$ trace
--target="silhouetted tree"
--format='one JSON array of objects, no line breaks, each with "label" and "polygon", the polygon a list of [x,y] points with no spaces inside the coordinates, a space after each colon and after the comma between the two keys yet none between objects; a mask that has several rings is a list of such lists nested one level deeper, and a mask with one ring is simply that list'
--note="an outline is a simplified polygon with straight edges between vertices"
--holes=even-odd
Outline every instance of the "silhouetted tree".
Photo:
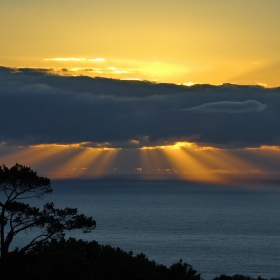
[{"label": "silhouetted tree", "polygon": [[201,280],[201,275],[197,273],[197,271],[193,269],[194,268],[190,265],[186,263],[183,263],[181,259],[178,263],[173,264],[170,268],[171,279],[189,280]]},{"label": "silhouetted tree", "polygon": [[1,257],[3,257],[8,253],[10,245],[16,235],[22,232],[28,233],[28,231],[34,228],[38,228],[39,232],[37,236],[33,238],[30,242],[22,247],[19,252],[23,253],[29,250],[36,245],[44,242],[51,238],[60,238],[64,236],[64,232],[76,229],[81,229],[85,232],[89,232],[96,227],[96,223],[91,217],[87,217],[82,214],[78,214],[77,208],[71,208],[59,209],[55,208],[53,203],[46,203],[41,210],[20,201],[32,198],[41,198],[46,195],[51,193],[52,189],[48,178],[40,177],[28,167],[16,163],[10,170],[6,165],[0,166],[0,230],[1,238],[0,242],[1,248]]}]

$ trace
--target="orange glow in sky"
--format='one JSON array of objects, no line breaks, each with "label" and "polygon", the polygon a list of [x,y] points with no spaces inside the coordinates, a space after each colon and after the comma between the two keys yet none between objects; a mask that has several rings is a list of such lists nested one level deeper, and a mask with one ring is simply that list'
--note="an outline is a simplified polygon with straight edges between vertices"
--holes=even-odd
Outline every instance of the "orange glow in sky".
[{"label": "orange glow in sky", "polygon": [[27,0],[23,2],[10,0],[1,2],[0,17],[1,28],[0,65],[11,67],[34,67],[55,69],[80,69],[77,74],[108,77],[119,79],[137,79],[180,84],[197,83],[220,84],[227,82],[241,84],[261,84],[271,87],[279,85],[280,67],[280,41],[279,32],[280,20],[279,16],[280,4],[279,0],[270,0],[269,4],[263,0],[247,1],[183,1],[179,0],[149,1],[130,1],[126,0],[114,1],[89,1],[85,0],[75,1],[39,1]]},{"label": "orange glow in sky", "polygon": [[138,149],[128,149],[86,148],[82,147],[78,144],[72,145],[43,145],[17,148],[12,152],[1,158],[5,165],[10,166],[17,162],[30,166],[36,170],[53,179],[72,178],[100,178],[115,175],[141,175],[143,179],[178,179],[205,183],[232,184],[237,181],[240,183],[245,179],[249,182],[253,179],[280,176],[276,169],[262,166],[261,160],[255,161],[258,157],[262,159],[272,158],[279,163],[280,153],[280,147],[264,147],[253,149],[243,149],[242,152],[248,154],[241,156],[241,150],[224,150],[205,147],[199,147],[193,143],[183,142],[178,142],[173,145]]}]

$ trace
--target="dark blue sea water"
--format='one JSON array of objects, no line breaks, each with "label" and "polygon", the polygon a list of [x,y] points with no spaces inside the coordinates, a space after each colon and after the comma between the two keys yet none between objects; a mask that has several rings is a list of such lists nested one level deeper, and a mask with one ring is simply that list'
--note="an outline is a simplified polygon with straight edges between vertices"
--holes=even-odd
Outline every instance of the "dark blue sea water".
[{"label": "dark blue sea water", "polygon": [[[97,222],[97,228],[90,234],[73,233],[72,236],[89,240],[95,240],[102,244],[107,244],[120,247],[127,251],[132,251],[136,254],[143,252],[150,259],[169,266],[180,259],[190,264],[206,279],[211,279],[221,274],[242,274],[256,277],[261,276],[267,278],[280,277],[280,187],[267,187],[259,188],[215,186],[206,186],[176,181],[54,181],[52,184],[54,192],[43,201],[36,201],[38,205],[52,200],[58,208],[67,206],[78,208],[80,212],[94,217]],[[17,244],[24,242],[26,237],[20,237]]]}]

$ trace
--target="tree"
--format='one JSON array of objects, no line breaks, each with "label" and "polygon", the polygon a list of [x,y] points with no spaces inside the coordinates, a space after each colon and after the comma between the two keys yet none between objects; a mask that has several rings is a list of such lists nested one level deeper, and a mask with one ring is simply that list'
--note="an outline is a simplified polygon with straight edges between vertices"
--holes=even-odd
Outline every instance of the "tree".
[{"label": "tree", "polygon": [[91,231],[96,227],[96,223],[92,217],[88,217],[82,214],[78,214],[77,208],[71,208],[59,209],[55,208],[53,203],[46,203],[41,210],[20,201],[35,198],[41,198],[52,192],[49,178],[39,177],[36,172],[25,166],[16,164],[9,169],[6,165],[0,166],[0,232],[1,238],[0,243],[1,257],[5,257],[15,236],[22,232],[28,233],[32,228],[38,228],[40,233],[18,251],[24,253],[35,246],[52,238],[56,238],[60,239],[64,236],[64,232],[76,229],[80,229],[86,233]]},{"label": "tree", "polygon": [[196,270],[194,270],[192,266],[186,263],[183,263],[181,259],[180,260],[179,262],[174,264],[170,267],[171,279],[193,280],[200,280],[202,279],[200,274],[198,274]]}]

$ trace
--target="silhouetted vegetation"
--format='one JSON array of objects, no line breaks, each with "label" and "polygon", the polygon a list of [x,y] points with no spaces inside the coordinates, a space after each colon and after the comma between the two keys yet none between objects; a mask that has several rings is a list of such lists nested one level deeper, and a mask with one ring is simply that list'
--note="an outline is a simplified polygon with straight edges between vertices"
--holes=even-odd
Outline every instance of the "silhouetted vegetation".
[{"label": "silhouetted vegetation", "polygon": [[[143,253],[136,255],[131,252],[126,252],[119,248],[114,248],[108,245],[101,245],[94,241],[89,241],[77,240],[71,237],[67,240],[61,238],[60,240],[54,239],[38,244],[28,251],[23,254],[16,250],[7,254],[6,258],[0,258],[0,279],[10,280],[14,279],[43,280],[69,280],[131,280],[202,280],[201,275],[190,265],[180,261],[168,267],[149,260]],[[249,276],[237,275],[231,276],[225,275],[221,275],[212,280],[267,280],[261,277],[253,278]],[[276,278],[270,280],[280,280],[280,278]]]},{"label": "silhouetted vegetation", "polygon": [[[216,277],[212,280],[266,280],[266,279],[259,276],[258,278],[254,278],[250,276],[246,276],[238,274],[232,276],[228,276],[228,275],[223,274],[218,277]],[[272,280],[280,280],[280,278],[271,278],[273,279],[269,279]]]},{"label": "silhouetted vegetation", "polygon": [[38,229],[39,234],[19,250],[22,254],[38,244],[42,243],[52,238],[62,238],[65,231],[69,231],[75,229],[80,229],[84,232],[89,232],[95,228],[96,223],[91,217],[87,217],[82,214],[78,214],[77,208],[71,208],[59,209],[55,208],[53,203],[46,203],[41,210],[26,203],[23,203],[22,200],[27,200],[31,198],[40,198],[52,192],[49,178],[40,177],[34,171],[29,168],[19,164],[16,164],[9,169],[6,165],[0,166],[0,192],[1,196],[0,207],[0,242],[1,258],[5,257],[9,250],[10,245],[14,239],[19,233],[23,232],[27,233],[34,228]]},{"label": "silhouetted vegetation", "polygon": [[23,255],[16,251],[8,254],[6,258],[0,260],[0,279],[40,279],[44,280],[57,279],[67,279],[72,280],[84,279],[107,280],[111,279],[120,280],[202,280],[199,274],[189,265],[180,261],[169,268],[163,265],[159,265],[154,262],[149,260],[144,254],[133,255],[133,252],[126,252],[119,248],[113,248],[108,245],[100,245],[94,241],[88,242],[71,238],[67,240],[62,239],[60,240],[54,239],[50,241],[37,245]]}]

